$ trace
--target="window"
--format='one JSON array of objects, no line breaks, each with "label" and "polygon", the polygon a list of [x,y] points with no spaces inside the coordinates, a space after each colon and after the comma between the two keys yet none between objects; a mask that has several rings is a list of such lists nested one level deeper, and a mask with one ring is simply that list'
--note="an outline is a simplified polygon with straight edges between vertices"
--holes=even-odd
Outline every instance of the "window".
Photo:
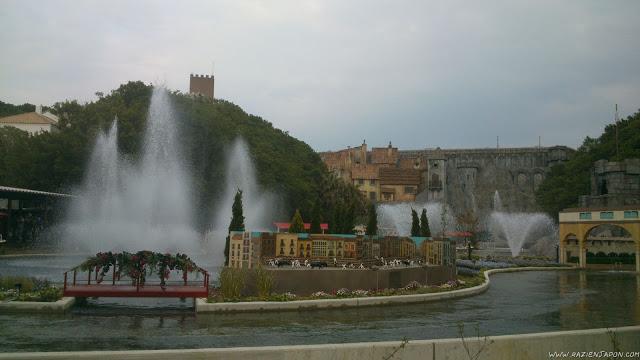
[{"label": "window", "polygon": [[634,211],[628,210],[630,211],[624,211],[624,218],[638,218],[639,216],[639,214],[637,210],[632,210]]},{"label": "window", "polygon": [[579,219],[584,220],[590,220],[592,217],[590,212],[581,212],[579,216]]},{"label": "window", "polygon": [[600,212],[600,219],[613,219],[614,215],[612,211],[609,211],[605,212]]},{"label": "window", "polygon": [[364,185],[364,179],[358,179],[358,185]]},{"label": "window", "polygon": [[376,184],[376,180],[374,179],[370,179],[369,182],[370,185],[374,186]]},{"label": "window", "polygon": [[376,199],[376,193],[374,192],[369,192],[369,199],[375,201]]},{"label": "window", "polygon": [[414,194],[415,192],[415,187],[409,186],[405,186],[404,191],[405,194]]}]

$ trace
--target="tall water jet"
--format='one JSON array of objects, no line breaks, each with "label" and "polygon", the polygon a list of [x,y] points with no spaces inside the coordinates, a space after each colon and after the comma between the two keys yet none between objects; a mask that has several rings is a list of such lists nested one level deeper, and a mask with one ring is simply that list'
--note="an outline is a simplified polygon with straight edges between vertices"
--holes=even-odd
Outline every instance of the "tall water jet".
[{"label": "tall water jet", "polygon": [[503,207],[502,203],[498,190],[496,190],[494,194],[493,201],[493,210],[497,212],[501,212],[503,211]]},{"label": "tall water jet", "polygon": [[[447,206],[436,202],[400,202],[402,203],[382,204],[378,205],[377,210],[379,228],[384,235],[410,236],[411,232],[411,209],[417,210],[419,217],[422,209],[426,209],[431,232],[433,236],[438,236],[442,233],[443,225],[446,227],[445,231],[449,231],[455,227],[455,220],[451,211]],[[445,215],[443,223],[443,210]]]},{"label": "tall water jet", "polygon": [[246,142],[239,136],[233,143],[227,156],[226,165],[226,187],[222,198],[217,205],[213,221],[213,229],[212,234],[213,238],[214,256],[218,256],[215,263],[222,264],[224,259],[223,252],[225,239],[231,218],[231,210],[235,194],[238,189],[242,190],[243,208],[243,214],[245,218],[245,229],[250,230],[268,230],[275,219],[277,204],[276,197],[271,193],[261,190],[257,183],[254,166]]},{"label": "tall water jet", "polygon": [[63,228],[65,239],[63,244],[73,249],[92,252],[114,250],[134,251],[144,249],[160,251],[197,251],[199,235],[192,227],[190,178],[182,168],[174,116],[167,91],[163,88],[154,87],[147,119],[141,163],[137,166],[128,165],[119,155],[117,145],[117,122],[115,121],[108,133],[98,135],[83,185],[76,192],[77,197],[71,202]]},{"label": "tall water jet", "polygon": [[498,190],[494,192],[493,205],[493,211],[490,215],[489,220],[489,226],[494,237],[504,240],[508,246],[512,256],[514,257],[519,255],[527,242],[537,242],[543,239],[552,239],[555,232],[555,224],[549,216],[543,213],[510,213],[503,211],[503,205]]}]

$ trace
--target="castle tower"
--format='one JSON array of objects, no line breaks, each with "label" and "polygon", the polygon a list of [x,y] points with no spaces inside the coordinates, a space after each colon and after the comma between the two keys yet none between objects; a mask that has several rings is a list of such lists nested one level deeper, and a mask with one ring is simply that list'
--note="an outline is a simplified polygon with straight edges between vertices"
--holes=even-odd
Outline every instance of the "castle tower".
[{"label": "castle tower", "polygon": [[202,96],[214,100],[214,75],[206,75],[190,74],[190,87],[189,94],[194,95]]}]

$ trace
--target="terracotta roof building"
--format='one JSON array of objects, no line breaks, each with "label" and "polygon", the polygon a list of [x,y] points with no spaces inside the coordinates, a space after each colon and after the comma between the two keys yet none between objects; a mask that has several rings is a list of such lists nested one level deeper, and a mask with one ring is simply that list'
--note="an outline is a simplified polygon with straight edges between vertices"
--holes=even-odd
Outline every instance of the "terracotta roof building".
[{"label": "terracotta roof building", "polygon": [[42,113],[41,107],[37,106],[35,112],[32,112],[9,116],[0,118],[0,126],[11,126],[28,132],[33,135],[42,132],[49,132],[57,130],[58,117],[49,112]]}]

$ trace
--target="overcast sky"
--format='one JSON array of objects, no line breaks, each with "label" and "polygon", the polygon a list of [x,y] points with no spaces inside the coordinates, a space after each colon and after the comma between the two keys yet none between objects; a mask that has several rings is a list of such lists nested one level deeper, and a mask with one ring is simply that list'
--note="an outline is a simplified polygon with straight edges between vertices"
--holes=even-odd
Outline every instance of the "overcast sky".
[{"label": "overcast sky", "polygon": [[108,92],[126,81],[163,82],[170,88],[188,92],[189,73],[210,73],[215,60],[216,97],[226,99],[267,120],[320,151],[358,145],[365,139],[370,146],[386,146],[390,140],[403,150],[431,147],[495,147],[497,135],[501,146],[533,146],[541,135],[543,145],[579,145],[585,136],[597,136],[613,118],[615,102],[624,117],[640,109],[640,1],[431,1],[178,1],[1,1],[0,6],[0,101],[49,104],[67,99],[94,100],[96,91]]}]

